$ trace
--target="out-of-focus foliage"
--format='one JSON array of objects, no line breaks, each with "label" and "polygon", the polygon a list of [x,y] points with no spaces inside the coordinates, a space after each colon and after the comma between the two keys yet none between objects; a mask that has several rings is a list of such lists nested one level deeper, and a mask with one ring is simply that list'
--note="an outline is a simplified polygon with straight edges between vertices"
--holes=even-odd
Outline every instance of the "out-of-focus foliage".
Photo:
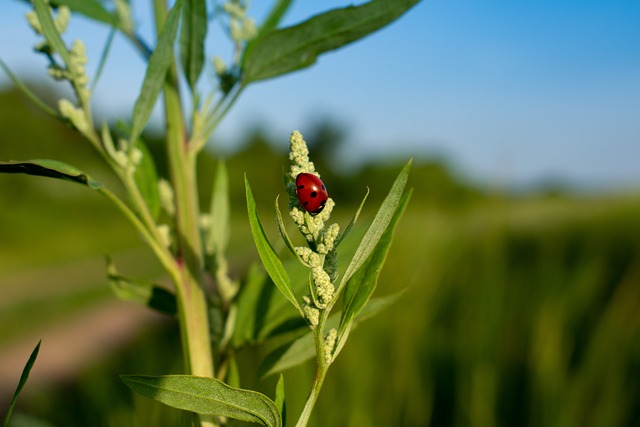
[{"label": "out-of-focus foliage", "polygon": [[[384,316],[370,320],[351,334],[351,340],[332,369],[311,425],[477,426],[637,426],[640,420],[640,196],[591,195],[578,197],[556,192],[552,197],[494,194],[458,179],[445,164],[416,158],[408,186],[415,188],[413,199],[399,225],[375,297],[410,289]],[[173,327],[145,337],[139,343],[58,389],[46,388],[22,395],[16,411],[30,413],[58,425],[176,425],[180,420],[178,412],[132,395],[117,379],[117,372],[178,373],[179,340]],[[116,219],[109,206],[78,185],[3,175],[0,180],[0,234],[3,244],[0,268],[9,269],[4,260],[11,256],[22,269],[28,264],[17,256],[35,252],[58,260],[61,249],[52,247],[51,235],[94,233],[99,245],[136,246],[130,227]],[[269,140],[262,131],[249,134],[241,150],[227,160],[232,207],[231,271],[238,270],[257,258],[245,216],[243,174],[247,172],[270,235],[275,236],[275,225],[268,220],[276,194],[282,194],[282,171],[287,163],[284,134],[280,145]],[[19,159],[34,157],[42,141],[49,141],[43,147],[102,179],[100,165],[72,132],[29,110],[29,103],[9,92],[0,96],[11,100],[9,106],[0,101],[0,131],[5,139],[0,146],[0,157]],[[369,185],[372,191],[367,206],[377,206],[403,159],[396,164],[367,165],[346,175],[318,161],[325,183],[338,204],[334,216],[345,225]],[[311,365],[285,371],[287,404],[293,414],[303,406]],[[238,356],[242,372],[266,354],[250,347]],[[203,200],[213,179],[216,163],[207,157],[198,165],[204,171]],[[275,377],[259,383],[259,389],[273,397]],[[91,215],[75,212],[89,200]],[[242,386],[253,387],[254,377],[242,377]],[[364,209],[361,222],[369,221],[375,212]],[[316,155],[329,163],[332,155],[323,156],[321,144]],[[159,174],[167,173],[159,160]],[[147,135],[151,150],[160,157]],[[26,235],[29,246],[20,239]]]}]

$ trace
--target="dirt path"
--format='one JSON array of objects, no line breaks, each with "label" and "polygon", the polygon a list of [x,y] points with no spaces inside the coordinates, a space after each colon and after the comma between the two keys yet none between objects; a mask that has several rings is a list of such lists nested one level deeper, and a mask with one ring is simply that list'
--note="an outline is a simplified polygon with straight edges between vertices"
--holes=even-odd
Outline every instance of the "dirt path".
[{"label": "dirt path", "polygon": [[[39,319],[25,332],[0,344],[0,416],[2,415],[18,383],[22,370],[38,340],[42,339],[40,351],[23,393],[28,394],[30,390],[36,390],[43,385],[72,379],[98,361],[131,343],[147,328],[166,320],[167,318],[137,304],[119,301],[113,296],[108,296],[104,301],[92,303],[83,308],[74,307],[73,313],[62,313],[54,308],[50,321],[44,323]],[[54,304],[79,293],[87,293],[107,286],[103,257],[92,257],[63,264],[0,275],[0,312],[25,304]],[[119,263],[126,272],[146,278],[156,270],[155,264],[146,251],[132,250],[118,256],[122,259]],[[13,325],[6,321],[0,327],[6,330],[18,327],[21,320],[20,316],[5,316]]]},{"label": "dirt path", "polygon": [[144,329],[155,323],[161,322],[167,318],[138,305],[113,300],[78,313],[55,324],[27,334],[20,341],[0,350],[0,401],[3,407],[14,392],[25,364],[39,339],[43,339],[38,357],[24,390],[26,394],[30,388],[34,389],[44,384],[71,378],[97,360],[128,344]]}]

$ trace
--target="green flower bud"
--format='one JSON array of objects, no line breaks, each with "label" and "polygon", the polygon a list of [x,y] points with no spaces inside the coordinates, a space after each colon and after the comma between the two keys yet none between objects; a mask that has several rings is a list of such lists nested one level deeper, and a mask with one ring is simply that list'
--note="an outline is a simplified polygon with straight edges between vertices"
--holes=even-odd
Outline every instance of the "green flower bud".
[{"label": "green flower bud", "polygon": [[321,266],[312,267],[312,274],[313,284],[315,288],[315,293],[317,296],[316,306],[321,309],[325,308],[331,301],[334,295],[335,289],[331,282],[329,275],[324,270]]},{"label": "green flower bud", "polygon": [[41,35],[43,34],[42,28],[36,13],[34,12],[36,11],[30,11],[25,14],[27,21],[36,34]]},{"label": "green flower bud", "polygon": [[325,271],[329,276],[332,282],[334,283],[338,276],[337,253],[336,251],[331,251],[326,255],[323,267]]},{"label": "green flower bud", "polygon": [[232,18],[238,19],[244,17],[245,13],[244,9],[241,5],[236,2],[231,1],[227,1],[222,7],[225,12]]},{"label": "green flower bud", "polygon": [[242,40],[241,36],[242,32],[242,29],[240,24],[238,20],[234,19],[232,19],[230,23],[229,30],[230,30],[231,38],[236,41],[240,41]]},{"label": "green flower bud", "polygon": [[86,117],[84,110],[75,107],[70,101],[62,98],[59,102],[59,109],[62,116],[68,119],[79,132],[83,133],[87,133],[90,129],[89,123]]},{"label": "green flower bud", "polygon": [[118,146],[117,150],[113,151],[114,150],[109,150],[109,152],[114,161],[123,169],[127,169],[129,165],[128,146],[128,141],[119,138],[118,142]]},{"label": "green flower bud", "polygon": [[130,157],[131,162],[133,166],[138,166],[141,162],[143,157],[143,153],[142,152],[139,148],[135,147],[131,152]]},{"label": "green flower bud", "polygon": [[170,246],[172,242],[171,229],[168,224],[162,224],[157,226],[157,230],[162,243],[165,247],[169,247]]},{"label": "green flower bud", "polygon": [[340,228],[338,224],[335,223],[330,226],[321,230],[319,237],[320,243],[317,244],[317,249],[318,253],[322,254],[326,254],[333,250],[335,241],[339,233]]},{"label": "green flower bud", "polygon": [[257,28],[253,19],[246,17],[242,21],[242,31],[241,36],[243,40],[250,40],[254,38],[257,33]]},{"label": "green flower bud", "polygon": [[54,24],[57,31],[61,34],[65,32],[67,28],[71,18],[71,13],[70,8],[64,5],[60,5],[57,10],[57,15],[54,20]]},{"label": "green flower bud", "polygon": [[223,60],[219,57],[215,56],[212,60],[215,72],[217,76],[222,76],[227,71],[227,67]]},{"label": "green flower bud", "polygon": [[314,165],[309,159],[309,152],[305,141],[299,131],[294,131],[290,137],[290,151],[289,158],[292,163],[290,171],[290,179],[295,182],[296,177],[301,173],[314,173],[319,177],[320,175],[316,173]]},{"label": "green flower bud", "polygon": [[311,260],[314,255],[317,256],[310,248],[306,247],[295,247],[295,251],[296,253],[305,264],[310,265],[311,265],[312,260]]},{"label": "green flower bud", "polygon": [[303,312],[306,318],[310,325],[311,329],[314,329],[318,325],[319,321],[319,314],[320,314],[318,309],[312,306],[311,299],[307,296],[303,296]]},{"label": "green flower bud", "polygon": [[167,214],[172,217],[175,215],[175,211],[174,194],[171,184],[166,179],[161,179],[158,183],[159,194],[162,207]]},{"label": "green flower bud", "polygon": [[324,357],[326,362],[330,364],[333,359],[333,354],[335,347],[337,339],[337,330],[334,328],[332,328],[325,337],[324,341],[323,352]]},{"label": "green flower bud", "polygon": [[123,29],[125,33],[131,34],[134,30],[134,22],[132,18],[131,13],[130,5],[126,1],[122,0],[115,0],[115,7],[119,25]]}]

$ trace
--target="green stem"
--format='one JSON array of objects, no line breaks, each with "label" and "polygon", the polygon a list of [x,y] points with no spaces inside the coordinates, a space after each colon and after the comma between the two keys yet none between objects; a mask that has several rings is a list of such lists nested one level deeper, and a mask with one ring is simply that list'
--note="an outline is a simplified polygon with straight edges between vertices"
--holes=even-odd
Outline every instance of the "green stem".
[{"label": "green stem", "polygon": [[307,424],[318,397],[327,372],[328,366],[323,369],[318,365],[312,387],[302,413],[301,414],[295,427],[305,427]]},{"label": "green stem", "polygon": [[149,47],[144,41],[141,36],[135,33],[123,32],[123,33],[137,49],[144,59],[148,61],[152,53],[152,51]]},{"label": "green stem", "polygon": [[[138,215],[129,215],[126,211],[127,217],[133,216],[136,221],[132,221],[136,227],[143,228],[149,242],[150,246],[156,246],[162,249],[162,256],[170,258],[170,262],[165,261],[158,255],[166,269],[171,273],[174,279],[175,262],[169,251],[165,247],[154,219],[137,185],[133,176],[133,171],[124,168],[114,160],[114,145],[108,129],[104,124],[102,135],[102,142],[99,138],[96,143],[101,147],[98,151],[115,172],[127,190],[131,199],[134,208]],[[154,247],[154,251],[159,252]],[[137,225],[141,222],[142,226]],[[86,135],[88,139],[91,136]]]},{"label": "green stem", "polygon": [[[193,375],[213,378],[214,370],[210,339],[207,299],[202,284],[204,280],[204,271],[201,239],[198,221],[199,207],[195,169],[195,158],[188,155],[187,136],[178,87],[178,76],[176,66],[174,61],[168,73],[164,88],[164,102],[167,127],[167,146],[169,167],[176,200],[176,237],[178,250],[177,259],[180,273],[176,283],[182,339],[186,371]],[[154,0],[154,7],[157,30],[159,34],[167,14],[167,6],[164,0]]]},{"label": "green stem", "polygon": [[169,273],[174,281],[179,277],[179,272],[171,255],[166,248],[161,246],[159,240],[154,237],[145,225],[131,209],[110,191],[105,188],[98,189],[98,191],[110,200],[125,216],[136,228],[154,252],[164,267]]},{"label": "green stem", "polygon": [[214,108],[210,114],[205,125],[204,134],[206,140],[213,133],[218,125],[238,99],[244,88],[244,85],[239,87],[223,97]]},{"label": "green stem", "polygon": [[196,192],[195,161],[190,161],[191,156],[187,156],[186,134],[181,112],[177,87],[168,83],[165,87],[165,104],[168,128],[167,144],[170,170],[176,199],[176,208],[178,255],[181,267],[181,279],[178,285],[180,289],[181,318],[186,347],[187,367],[191,374],[200,376],[213,377],[213,361],[209,333],[208,311],[206,297],[202,285],[204,281],[202,247],[198,221],[199,205]]},{"label": "green stem", "polygon": [[311,414],[319,395],[330,364],[325,358],[324,349],[325,324],[328,318],[329,313],[327,310],[323,310],[320,316],[319,322],[314,332],[315,347],[316,355],[316,371],[312,385],[305,405],[296,425],[296,427],[305,427],[308,423]]}]

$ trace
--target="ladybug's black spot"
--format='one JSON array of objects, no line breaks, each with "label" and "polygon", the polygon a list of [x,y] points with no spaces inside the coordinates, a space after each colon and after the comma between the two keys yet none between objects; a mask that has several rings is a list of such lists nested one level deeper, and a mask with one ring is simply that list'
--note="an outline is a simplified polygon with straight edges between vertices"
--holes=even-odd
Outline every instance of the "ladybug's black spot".
[{"label": "ladybug's black spot", "polygon": [[307,206],[309,202],[307,201],[302,204],[305,206]]},{"label": "ladybug's black spot", "polygon": [[310,197],[313,198],[317,197],[317,193],[316,191],[312,191],[310,194]]},{"label": "ladybug's black spot", "polygon": [[300,184],[302,185],[298,185],[297,188],[299,190],[300,190],[304,189],[304,185]]},{"label": "ladybug's black spot", "polygon": [[323,200],[319,207],[315,210],[310,213],[314,214],[314,215],[319,213],[323,210],[325,206],[326,200],[324,202]]},{"label": "ladybug's black spot", "polygon": [[323,183],[322,185],[322,190],[325,190],[326,191],[325,185]]}]

